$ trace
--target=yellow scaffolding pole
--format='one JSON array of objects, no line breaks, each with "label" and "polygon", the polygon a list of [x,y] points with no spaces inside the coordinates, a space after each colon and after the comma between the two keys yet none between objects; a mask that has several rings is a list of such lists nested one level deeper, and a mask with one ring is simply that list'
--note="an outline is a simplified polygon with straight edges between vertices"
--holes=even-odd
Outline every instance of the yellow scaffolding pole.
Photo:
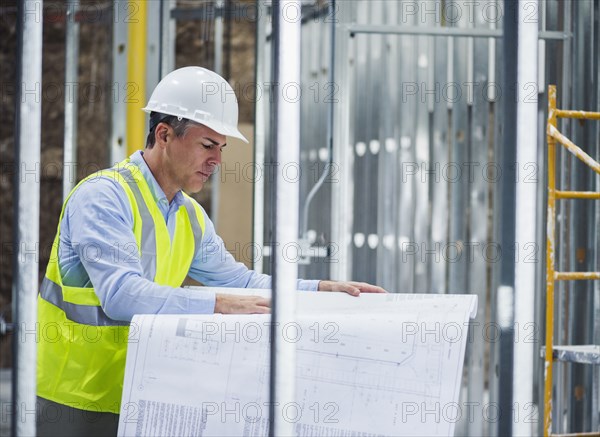
[{"label": "yellow scaffolding pole", "polygon": [[[547,217],[547,233],[546,280],[547,284],[546,299],[546,334],[545,357],[545,374],[544,433],[545,437],[551,435],[552,419],[552,408],[553,352],[552,348],[553,344],[554,310],[554,285],[555,279],[554,270],[555,238],[555,207],[556,203],[555,172],[555,155],[556,143],[555,138],[548,134],[547,136],[548,150],[548,184]],[[556,110],[556,87],[552,85],[549,88],[549,95],[548,111],[549,115],[548,126],[556,128],[557,124]]]},{"label": "yellow scaffolding pole", "polygon": [[145,106],[146,94],[146,71],[147,25],[147,0],[130,0],[129,7],[132,12],[128,29],[127,79],[126,96],[126,140],[128,156],[137,150],[144,147],[145,115],[141,109]]},{"label": "yellow scaffolding pole", "polygon": [[556,109],[556,116],[560,118],[588,119],[593,120],[600,120],[600,112],[591,112],[571,110],[566,110]]},{"label": "yellow scaffolding pole", "polygon": [[568,191],[564,191],[556,190],[555,193],[557,199],[600,199],[600,192],[586,192]]},{"label": "yellow scaffolding pole", "polygon": [[558,131],[555,126],[548,124],[548,134],[554,139],[563,145],[566,149],[583,162],[590,167],[596,172],[600,174],[600,163],[597,162],[586,153],[580,148],[573,143],[565,136]]},{"label": "yellow scaffolding pole", "polygon": [[[552,436],[552,407],[553,363],[554,299],[555,280],[600,280],[600,272],[556,272],[555,267],[555,223],[556,199],[600,199],[600,192],[564,191],[556,190],[556,142],[560,143],[570,152],[596,172],[600,174],[600,164],[593,159],[561,133],[557,128],[557,118],[566,118],[600,120],[600,113],[583,111],[563,110],[556,108],[556,85],[549,85],[549,91],[547,132],[548,154],[548,190],[547,213],[546,278],[547,289],[546,294],[546,330],[545,358],[544,416],[544,437]],[[563,434],[563,436],[579,435],[584,436],[600,436],[600,433]]]}]

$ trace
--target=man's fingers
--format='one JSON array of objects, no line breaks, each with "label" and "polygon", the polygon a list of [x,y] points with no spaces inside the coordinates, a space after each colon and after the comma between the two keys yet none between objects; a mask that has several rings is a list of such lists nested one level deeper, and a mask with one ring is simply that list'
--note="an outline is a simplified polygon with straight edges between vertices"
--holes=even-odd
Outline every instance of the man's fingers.
[{"label": "man's fingers", "polygon": [[349,287],[349,290],[348,288],[347,293],[353,296],[359,296],[361,291],[359,288],[352,286],[353,287]]},{"label": "man's fingers", "polygon": [[337,283],[334,287],[333,291],[344,292],[345,292],[350,295],[355,296],[359,296],[360,294],[360,289],[353,285],[349,283]]},{"label": "man's fingers", "polygon": [[386,293],[388,292],[384,289],[380,287],[366,283],[352,283],[355,285],[359,288],[361,292],[372,293]]},{"label": "man's fingers", "polygon": [[271,307],[271,301],[270,299],[262,298],[258,298],[256,302],[256,305],[269,308]]},{"label": "man's fingers", "polygon": [[372,293],[388,293],[385,289],[377,286],[362,282],[347,281],[320,281],[319,286],[319,291],[323,291],[344,292],[353,296],[359,296],[361,292]]},{"label": "man's fingers", "polygon": [[[271,312],[271,300],[267,298],[256,296],[241,296],[222,294],[217,294],[215,309],[215,313],[232,314],[267,314]],[[322,291],[344,292],[355,297],[360,296],[361,292],[370,293],[388,293],[383,288],[363,282],[347,282],[321,281],[318,288]]]},{"label": "man's fingers", "polygon": [[240,296],[240,303],[242,307],[240,312],[244,313],[257,314],[266,314],[270,313],[270,300],[265,298],[254,296]]},{"label": "man's fingers", "polygon": [[222,294],[217,294],[214,313],[231,314],[250,314],[254,313],[261,314],[270,313],[270,299],[257,296],[242,296]]},{"label": "man's fingers", "polygon": [[257,305],[256,305],[251,313],[262,314],[268,314],[272,311],[271,310],[269,306]]}]

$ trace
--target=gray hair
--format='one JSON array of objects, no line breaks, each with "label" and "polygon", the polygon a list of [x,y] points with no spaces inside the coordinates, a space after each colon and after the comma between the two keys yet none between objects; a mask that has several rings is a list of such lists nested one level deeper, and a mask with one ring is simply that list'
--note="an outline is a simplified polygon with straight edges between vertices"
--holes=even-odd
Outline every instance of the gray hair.
[{"label": "gray hair", "polygon": [[173,128],[174,132],[177,137],[181,137],[185,136],[190,127],[196,126],[200,126],[200,124],[194,121],[176,116],[165,115],[158,121],[153,125],[152,119],[162,114],[152,113],[151,118],[151,126],[147,137],[146,144],[146,148],[150,149],[154,147],[155,141],[155,128],[158,123],[162,122],[167,124]]}]

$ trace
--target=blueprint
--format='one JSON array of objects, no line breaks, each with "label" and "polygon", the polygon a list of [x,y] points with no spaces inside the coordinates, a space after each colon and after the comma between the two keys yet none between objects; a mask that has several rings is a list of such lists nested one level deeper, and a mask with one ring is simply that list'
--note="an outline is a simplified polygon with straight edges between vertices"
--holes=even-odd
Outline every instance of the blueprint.
[{"label": "blueprint", "polygon": [[[475,316],[477,297],[472,295],[364,294],[357,298],[338,293],[298,292],[296,321],[277,327],[275,335],[296,345],[296,400],[280,409],[284,420],[292,423],[297,436],[406,435],[452,435],[461,412],[458,401],[469,319]],[[270,315],[141,315],[134,318],[130,332],[119,429],[119,436],[221,436],[268,436]],[[218,289],[222,292],[265,294],[261,292]]]}]

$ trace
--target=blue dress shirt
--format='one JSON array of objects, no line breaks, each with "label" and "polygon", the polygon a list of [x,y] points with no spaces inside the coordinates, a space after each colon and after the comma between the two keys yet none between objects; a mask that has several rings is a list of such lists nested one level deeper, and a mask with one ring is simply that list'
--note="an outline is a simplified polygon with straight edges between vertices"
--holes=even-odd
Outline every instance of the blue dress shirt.
[{"label": "blue dress shirt", "polygon": [[[117,182],[107,177],[96,177],[81,185],[72,195],[67,204],[60,227],[59,266],[64,285],[76,287],[94,287],[105,313],[114,320],[130,321],[134,314],[153,314],[214,313],[215,293],[204,290],[180,288],[159,285],[142,277],[142,267],[133,230],[133,214],[124,190]],[[209,286],[245,288],[271,288],[271,277],[248,269],[245,265],[236,261],[225,248],[222,239],[216,234],[214,226],[202,207],[205,223],[205,230],[202,240],[202,249],[197,252],[190,269],[189,276]],[[175,215],[183,201],[183,194],[179,191],[170,203],[143,158],[142,151],[137,151],[131,157],[131,162],[139,167],[166,222],[171,238],[175,231]],[[319,280],[298,280],[298,290],[317,291]]]}]

